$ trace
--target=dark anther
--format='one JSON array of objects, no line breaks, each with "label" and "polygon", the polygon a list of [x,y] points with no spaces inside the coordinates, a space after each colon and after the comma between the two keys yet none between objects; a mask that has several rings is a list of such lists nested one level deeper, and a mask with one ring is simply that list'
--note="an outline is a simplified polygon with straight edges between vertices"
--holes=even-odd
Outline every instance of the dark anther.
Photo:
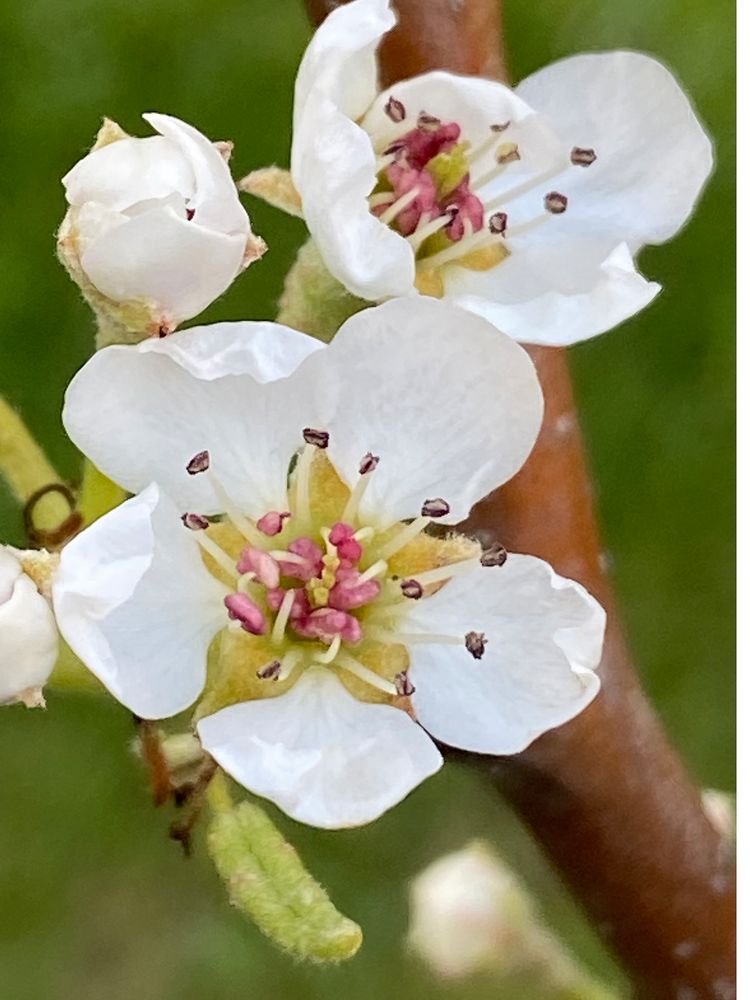
[{"label": "dark anther", "polygon": [[493,124],[490,127],[492,132],[500,133],[506,130],[510,126],[511,122],[510,120],[504,121],[506,122]]},{"label": "dark anther", "polygon": [[181,515],[181,519],[184,526],[192,531],[198,531],[208,529],[210,521],[202,515],[199,514],[186,512]]},{"label": "dark anther", "polygon": [[552,214],[561,214],[565,212],[568,204],[568,198],[564,195],[558,192],[549,192],[544,199],[544,204],[545,210]]},{"label": "dark anther", "polygon": [[173,327],[168,323],[161,323],[158,328],[157,335],[159,339],[163,339],[170,335],[173,331]]},{"label": "dark anther", "polygon": [[494,234],[503,235],[505,234],[507,227],[508,217],[506,213],[502,212],[495,212],[490,218],[488,222],[489,231]]},{"label": "dark anther", "polygon": [[520,153],[516,144],[508,143],[503,143],[499,148],[496,155],[496,160],[498,164],[505,164],[516,161],[521,159]]},{"label": "dark anther", "polygon": [[400,586],[404,597],[411,599],[420,599],[423,594],[423,587],[416,579],[406,579],[401,581]]},{"label": "dark anther", "polygon": [[186,213],[187,221],[192,221],[195,215],[195,209],[191,208],[187,208]]},{"label": "dark anther", "polygon": [[477,660],[481,659],[485,652],[487,641],[485,634],[480,632],[470,631],[465,635],[465,646],[469,653]]},{"label": "dark anther", "polygon": [[327,448],[330,436],[328,432],[307,427],[303,431],[303,438],[306,443],[313,445],[321,449]]},{"label": "dark anther", "polygon": [[500,543],[495,543],[484,549],[480,557],[480,562],[482,566],[489,567],[498,567],[504,565],[508,556],[507,550]]},{"label": "dark anther", "polygon": [[368,451],[359,464],[359,474],[364,475],[372,473],[377,467],[381,458]]},{"label": "dark anther", "polygon": [[406,143],[402,138],[391,143],[384,151],[384,155],[389,155],[402,153],[408,148]]},{"label": "dark anther", "polygon": [[210,456],[208,450],[203,450],[192,457],[186,466],[186,470],[190,476],[202,473],[208,470],[210,465]]},{"label": "dark anther", "polygon": [[394,677],[394,682],[397,692],[400,696],[410,696],[416,691],[415,687],[411,682],[406,672],[404,671],[397,673]]},{"label": "dark anther", "polygon": [[450,505],[443,499],[441,498],[427,499],[422,506],[421,514],[426,517],[437,518],[447,515],[450,511]]},{"label": "dark anther", "polygon": [[273,660],[265,666],[259,669],[256,673],[257,677],[262,680],[278,680],[281,670],[281,663],[277,660]]},{"label": "dark anther", "polygon": [[421,130],[429,132],[437,131],[441,127],[441,122],[439,118],[424,111],[421,111],[418,117],[417,125]]},{"label": "dark anther", "polygon": [[570,158],[572,164],[587,167],[597,160],[597,155],[594,149],[588,148],[574,147],[571,151]]},{"label": "dark anther", "polygon": [[[51,549],[58,549],[77,534],[83,526],[83,517],[76,508],[75,496],[69,487],[61,483],[52,483],[33,492],[24,506],[23,515],[25,532],[30,544],[36,547]],[[35,524],[34,515],[38,504],[46,496],[52,493],[57,493],[64,497],[70,508],[70,514],[54,529],[42,529]]]},{"label": "dark anther", "polygon": [[399,123],[405,120],[406,114],[406,110],[404,104],[391,96],[388,100],[385,106],[385,114],[394,122]]}]

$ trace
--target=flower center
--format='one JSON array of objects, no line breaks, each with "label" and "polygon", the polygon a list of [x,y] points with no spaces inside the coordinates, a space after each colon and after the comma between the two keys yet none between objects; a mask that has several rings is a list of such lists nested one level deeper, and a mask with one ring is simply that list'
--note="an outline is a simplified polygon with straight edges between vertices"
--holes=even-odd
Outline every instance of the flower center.
[{"label": "flower center", "polygon": [[[572,148],[569,161],[517,183],[512,182],[513,165],[522,160],[522,149],[504,133],[513,125],[510,121],[491,125],[487,138],[474,146],[463,138],[459,122],[446,122],[422,110],[410,128],[406,107],[391,96],[382,109],[391,121],[405,124],[404,133],[387,145],[377,159],[377,180],[369,201],[371,211],[410,242],[417,261],[417,288],[424,294],[443,296],[443,282],[439,272],[445,265],[454,264],[474,270],[487,270],[502,262],[509,254],[508,240],[521,235],[566,211],[568,198],[557,190],[547,190],[539,200],[538,211],[530,217],[515,218],[512,203],[552,180],[571,166],[589,167],[597,158],[594,149]],[[512,183],[498,193],[498,182],[506,173]]]},{"label": "flower center", "polygon": [[361,501],[378,467],[379,458],[370,452],[361,459],[357,483],[351,491],[339,479],[326,455],[327,433],[305,428],[304,443],[288,480],[288,511],[269,511],[254,522],[237,510],[210,468],[210,455],[201,451],[188,463],[187,473],[208,475],[227,512],[217,519],[190,512],[181,517],[204,551],[205,564],[226,587],[227,641],[233,672],[246,672],[251,661],[256,679],[267,689],[252,696],[283,690],[307,665],[326,665],[343,673],[361,697],[399,697],[412,693],[406,647],[410,642],[463,643],[473,656],[479,647],[475,632],[467,636],[411,635],[401,629],[402,617],[413,601],[443,585],[454,573],[477,564],[479,545],[459,535],[443,540],[425,532],[431,522],[449,513],[449,505],[441,498],[426,499],[417,517],[382,528],[363,523],[360,513]]}]

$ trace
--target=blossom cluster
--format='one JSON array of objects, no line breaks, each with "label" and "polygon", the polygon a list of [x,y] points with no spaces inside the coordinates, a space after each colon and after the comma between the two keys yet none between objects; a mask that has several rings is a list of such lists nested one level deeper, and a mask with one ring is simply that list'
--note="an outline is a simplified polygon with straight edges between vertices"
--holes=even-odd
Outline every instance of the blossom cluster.
[{"label": "blossom cluster", "polygon": [[144,719],[165,719],[187,711],[203,750],[236,781],[308,825],[335,828],[371,822],[442,765],[437,743],[483,754],[514,754],[583,710],[596,695],[606,615],[594,597],[533,554],[508,553],[499,540],[481,543],[460,530],[473,505],[514,476],[532,452],[543,418],[542,391],[524,342],[563,346],[603,332],[645,307],[659,290],[636,271],[639,248],[669,239],[687,219],[712,166],[711,145],[678,83],[656,60],[631,52],[581,54],[540,71],[513,89],[494,81],[434,71],[381,90],[375,53],[396,19],[388,0],[355,0],[329,14],[303,57],[296,83],[290,172],[257,170],[242,186],[302,216],[329,275],[366,305],[345,321],[330,344],[278,322],[252,320],[176,329],[208,307],[265,248],[243,209],[228,163],[232,144],[211,142],[194,128],[165,114],[144,115],[157,134],[135,139],[107,120],[92,151],[63,178],[68,209],[57,239],[61,258],[98,316],[101,347],[70,382],[62,417],[68,434],[92,465],[131,496],[65,544],[45,595],[27,576],[17,554],[0,550],[0,699],[27,699],[44,684],[56,660],[57,628],[71,650],[116,699]]}]

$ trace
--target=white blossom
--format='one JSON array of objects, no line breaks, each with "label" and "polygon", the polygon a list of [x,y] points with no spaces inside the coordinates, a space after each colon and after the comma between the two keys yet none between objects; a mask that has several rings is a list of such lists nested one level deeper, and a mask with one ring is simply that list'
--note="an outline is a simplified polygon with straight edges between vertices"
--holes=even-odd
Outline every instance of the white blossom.
[{"label": "white blossom", "polygon": [[144,138],[130,137],[111,122],[106,123],[93,150],[73,167],[63,179],[69,208],[58,237],[62,259],[98,311],[126,326],[143,325],[152,333],[170,333],[179,323],[198,314],[227,289],[241,270],[262,253],[266,246],[253,234],[221,149],[188,124],[164,114],[144,114],[144,118],[158,134]]},{"label": "white blossom", "polygon": [[26,554],[33,560],[35,553],[25,553],[8,546],[0,546],[0,704],[21,701],[31,707],[44,705],[42,690],[56,662],[58,646],[58,635],[53,614],[47,598],[38,590],[37,585],[24,569],[23,560]]},{"label": "white blossom", "polygon": [[449,298],[484,317],[518,341],[566,345],[608,330],[646,306],[660,289],[637,272],[633,256],[645,245],[670,240],[687,220],[712,166],[712,146],[683,91],[669,71],[652,57],[629,51],[581,54],[549,65],[511,89],[498,82],[434,71],[378,91],[375,49],[396,20],[387,0],[355,0],[332,12],[317,32],[303,58],[296,83],[291,171],[307,224],[331,273],[354,294],[373,301],[414,292]]},{"label": "white blossom", "polygon": [[303,822],[324,827],[352,826],[373,820],[439,767],[442,759],[430,738],[482,753],[512,754],[582,710],[596,694],[605,613],[585,591],[536,558],[481,547],[463,536],[434,537],[430,524],[458,524],[477,501],[513,475],[526,459],[541,425],[542,400],[536,374],[524,350],[481,318],[436,300],[409,297],[366,310],[348,319],[330,346],[274,323],[219,324],[98,352],[72,381],[63,418],[70,437],[106,475],[137,495],[67,544],[53,593],[61,632],[79,657],[126,706],[147,719],[169,716],[189,707],[203,691],[197,728],[204,747],[237,780]]}]

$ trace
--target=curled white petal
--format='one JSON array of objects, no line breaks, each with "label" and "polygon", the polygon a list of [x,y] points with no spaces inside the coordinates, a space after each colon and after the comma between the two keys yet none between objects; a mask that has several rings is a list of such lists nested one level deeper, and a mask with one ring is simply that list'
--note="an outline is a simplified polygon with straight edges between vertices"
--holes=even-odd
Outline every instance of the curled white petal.
[{"label": "curled white petal", "polygon": [[223,589],[204,567],[198,547],[181,523],[179,510],[153,485],[100,519],[65,546],[53,590],[53,601],[60,631],[74,652],[119,701],[143,718],[161,718],[176,714],[194,702],[204,684],[208,645],[225,622]]},{"label": "curled white petal", "polygon": [[213,472],[234,499],[257,518],[270,509],[286,509],[286,479],[290,458],[299,445],[309,410],[301,410],[311,390],[290,392],[272,384],[291,374],[309,354],[323,349],[320,341],[275,323],[242,322],[191,328],[160,340],[146,340],[136,346],[115,346],[99,351],[73,379],[66,393],[63,421],[71,438],[109,477],[133,492],[153,481],[159,483],[176,503],[189,510],[215,514],[226,509],[207,476],[188,476],[185,466],[196,453],[209,450]]},{"label": "curled white petal", "polygon": [[452,509],[445,520],[451,524],[466,518],[472,505],[515,473],[529,455],[541,423],[543,400],[533,365],[523,349],[482,320],[447,303],[420,297],[395,300],[357,314],[346,322],[328,349],[309,361],[304,371],[310,377],[326,380],[325,404],[331,417],[324,422],[330,433],[329,454],[341,477],[353,483],[361,457],[370,450],[382,459],[362,501],[363,518],[375,524],[417,516],[425,500],[438,496],[446,500]]},{"label": "curled white petal", "polygon": [[403,237],[382,223],[371,213],[367,199],[376,182],[375,154],[369,136],[324,95],[316,95],[297,130],[292,171],[295,185],[301,196],[305,221],[331,273],[354,294],[369,300],[414,293],[414,252]]},{"label": "curled white petal", "polygon": [[[647,280],[637,271],[627,243],[621,243],[599,261],[591,260],[589,253],[574,254],[576,241],[571,241],[572,247],[543,248],[536,261],[511,257],[495,272],[475,273],[454,266],[445,274],[446,288],[451,299],[461,306],[483,317],[517,341],[550,346],[567,346],[587,339],[613,328],[646,307],[660,291],[660,284]],[[524,297],[521,290],[524,284],[530,286],[538,274],[539,280],[536,289]],[[550,271],[544,272],[545,263],[549,268],[560,267],[557,281],[552,280]],[[596,251],[596,244],[591,241],[584,249]],[[560,259],[567,254],[567,263]]]},{"label": "curled white petal", "polygon": [[646,243],[661,243],[672,237],[688,219],[713,165],[713,147],[688,98],[671,72],[656,59],[637,52],[584,53],[552,64],[530,76],[516,88],[519,95],[543,114],[566,145],[595,148],[598,160],[588,168],[570,171],[566,179],[571,196],[578,200],[591,225],[607,227],[621,240],[627,240],[633,250]]},{"label": "curled white petal", "polygon": [[375,819],[405,797],[415,786],[438,770],[443,760],[428,736],[402,711],[388,705],[363,703],[349,694],[332,672],[324,668],[307,668],[291,690],[282,696],[235,704],[199,721],[198,730],[202,744],[224,770],[251,791],[271,800],[295,820],[314,826],[331,829],[361,825]]},{"label": "curled white petal", "polygon": [[[381,38],[397,23],[388,0],[355,0],[331,12],[317,31],[307,48],[300,64],[295,84],[294,123],[295,134],[313,99],[312,92],[315,88],[318,95],[336,102],[341,111],[354,121],[364,114],[376,94],[377,82],[376,50]],[[293,147],[292,160],[294,165],[296,156]]]},{"label": "curled white petal", "polygon": [[23,700],[25,695],[43,687],[57,661],[58,635],[53,614],[48,602],[38,591],[32,579],[24,573],[21,563],[6,547],[0,547],[0,703]]},{"label": "curled white petal", "polygon": [[600,605],[577,583],[557,576],[549,565],[533,556],[510,555],[502,567],[484,567],[456,576],[432,596],[414,602],[404,631],[464,636],[472,630],[486,634],[485,655],[476,660],[463,647],[415,644],[410,649],[410,676],[416,689],[412,699],[419,721],[437,740],[466,750],[493,755],[519,753],[541,734],[572,719],[590,703],[600,688],[596,670],[601,656],[606,616]]}]

